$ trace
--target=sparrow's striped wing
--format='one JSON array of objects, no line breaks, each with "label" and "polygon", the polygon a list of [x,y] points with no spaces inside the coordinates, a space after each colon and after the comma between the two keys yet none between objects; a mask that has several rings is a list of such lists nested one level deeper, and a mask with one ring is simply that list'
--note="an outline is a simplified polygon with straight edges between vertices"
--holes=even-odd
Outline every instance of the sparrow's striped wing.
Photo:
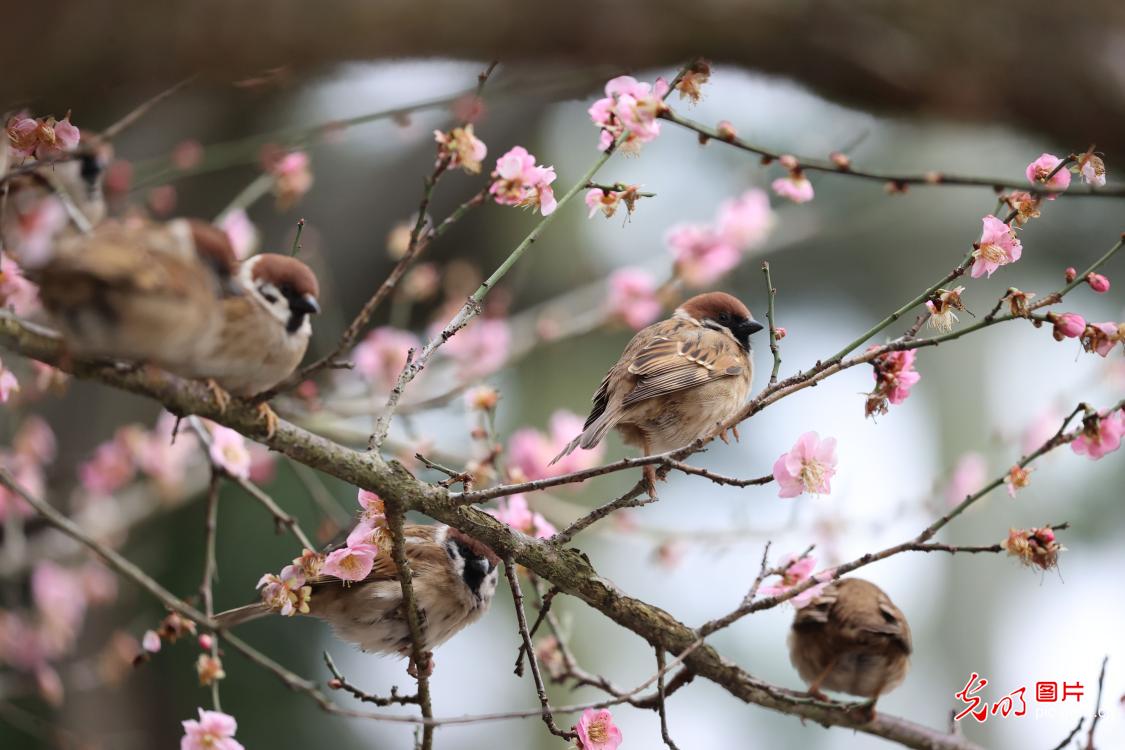
[{"label": "sparrow's striped wing", "polygon": [[733,339],[709,328],[697,327],[684,327],[668,336],[655,337],[628,362],[627,371],[637,382],[623,400],[623,406],[697,387],[712,381],[742,374],[746,366],[744,354]]}]

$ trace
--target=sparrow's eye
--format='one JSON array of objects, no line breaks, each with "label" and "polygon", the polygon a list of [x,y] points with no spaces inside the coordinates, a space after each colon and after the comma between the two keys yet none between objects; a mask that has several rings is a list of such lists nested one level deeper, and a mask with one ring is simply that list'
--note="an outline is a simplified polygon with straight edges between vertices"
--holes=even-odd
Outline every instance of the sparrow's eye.
[{"label": "sparrow's eye", "polygon": [[728,312],[724,312],[719,315],[718,321],[725,325],[731,322],[731,316]]}]

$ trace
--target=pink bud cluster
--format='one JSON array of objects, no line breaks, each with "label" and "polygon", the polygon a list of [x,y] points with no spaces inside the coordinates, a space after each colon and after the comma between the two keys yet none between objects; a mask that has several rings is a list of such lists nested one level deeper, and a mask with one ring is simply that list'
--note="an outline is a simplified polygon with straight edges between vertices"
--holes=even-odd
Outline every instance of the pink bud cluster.
[{"label": "pink bud cluster", "polygon": [[607,151],[624,135],[620,148],[625,154],[637,154],[642,144],[650,142],[660,134],[659,116],[666,108],[664,100],[670,89],[664,78],[658,78],[654,84],[639,82],[631,76],[620,76],[608,81],[605,87],[605,97],[596,101],[587,111],[593,122],[600,129],[599,150]]},{"label": "pink bud cluster", "polygon": [[537,165],[535,157],[521,146],[515,146],[499,158],[491,175],[492,181],[488,191],[498,205],[525,207],[538,207],[543,217],[553,213],[558,205],[551,186],[557,177],[554,168]]},{"label": "pink bud cluster", "polygon": [[[920,381],[921,375],[913,368],[917,352],[912,349],[908,350],[888,352],[872,359],[876,388],[868,394],[865,406],[865,415],[869,417],[878,414],[887,414],[889,404],[899,405],[910,395],[910,389]],[[878,345],[870,349],[879,349]]]},{"label": "pink bud cluster", "polygon": [[7,122],[5,128],[10,152],[17,161],[31,157],[40,160],[56,158],[77,148],[80,140],[80,130],[70,122],[70,112],[60,121],[51,116],[32,118],[25,113],[11,117]]}]

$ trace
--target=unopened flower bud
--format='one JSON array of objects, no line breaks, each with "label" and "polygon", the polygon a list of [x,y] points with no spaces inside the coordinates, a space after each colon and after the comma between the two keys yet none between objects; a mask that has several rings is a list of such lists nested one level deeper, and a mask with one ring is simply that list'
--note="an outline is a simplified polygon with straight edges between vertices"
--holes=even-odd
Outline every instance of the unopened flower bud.
[{"label": "unopened flower bud", "polygon": [[737,136],[737,132],[733,125],[728,120],[721,120],[717,126],[717,131],[721,139],[729,142],[734,140]]},{"label": "unopened flower bud", "polygon": [[830,154],[830,159],[836,167],[842,171],[850,170],[851,164],[850,158],[846,154],[836,151]]},{"label": "unopened flower bud", "polygon": [[1091,273],[1086,276],[1086,281],[1094,292],[1101,294],[1108,292],[1110,288],[1110,282],[1106,276],[1096,273]]},{"label": "unopened flower bud", "polygon": [[1077,275],[1077,270],[1073,267],[1068,267],[1065,271],[1065,279],[1067,283],[1073,282]]},{"label": "unopened flower bud", "polygon": [[1074,313],[1066,312],[1058,315],[1054,314],[1048,317],[1053,317],[1054,324],[1053,335],[1056,340],[1061,341],[1065,338],[1076,338],[1082,335],[1086,327],[1086,322],[1082,316]]},{"label": "unopened flower bud", "polygon": [[786,328],[782,327],[775,327],[775,338],[780,341],[782,339],[786,336],[787,332]]},{"label": "unopened flower bud", "polygon": [[791,171],[797,170],[799,166],[799,160],[793,155],[786,154],[780,156],[778,160],[782,166]]},{"label": "unopened flower bud", "polygon": [[207,651],[211,650],[214,644],[213,637],[209,634],[201,634],[198,639],[199,647],[203,650]]}]

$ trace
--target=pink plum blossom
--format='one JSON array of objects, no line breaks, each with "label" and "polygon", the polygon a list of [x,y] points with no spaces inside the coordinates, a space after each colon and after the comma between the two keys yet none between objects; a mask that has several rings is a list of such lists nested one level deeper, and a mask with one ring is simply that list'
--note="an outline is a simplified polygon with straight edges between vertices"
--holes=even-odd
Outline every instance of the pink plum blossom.
[{"label": "pink plum blossom", "polygon": [[69,218],[65,208],[57,197],[51,195],[43,198],[26,207],[9,205],[8,210],[17,214],[12,230],[5,236],[7,246],[25,269],[38,269],[51,258],[55,236],[68,225]]},{"label": "pink plum blossom", "polygon": [[379,553],[379,548],[369,544],[359,544],[338,549],[330,553],[325,560],[322,569],[323,573],[337,578],[344,581],[361,581],[371,572],[375,559]]},{"label": "pink plum blossom", "polygon": [[1075,313],[1067,312],[1058,315],[1054,321],[1054,332],[1055,338],[1061,341],[1064,338],[1076,338],[1082,335],[1086,327],[1086,321],[1082,316]]},{"label": "pink plum blossom", "polygon": [[516,494],[500,501],[496,509],[486,511],[500,521],[528,535],[543,539],[553,537],[557,529],[539,513],[531,510],[524,494]]},{"label": "pink plum blossom", "polygon": [[102,444],[97,447],[92,458],[79,465],[78,471],[80,482],[87,491],[97,496],[109,496],[132,480],[135,475],[136,467],[133,452],[123,430],[119,430],[113,439]]},{"label": "pink plum blossom", "polygon": [[574,728],[578,735],[578,750],[615,750],[622,744],[622,736],[621,732],[614,722],[611,712],[606,709],[587,708],[582,714],[577,724]]},{"label": "pink plum blossom", "polygon": [[[816,563],[815,558],[807,555],[798,558],[795,554],[786,555],[777,567],[784,571],[778,581],[762,585],[758,593],[762,596],[767,597],[782,596],[811,577]],[[799,609],[805,606],[823,590],[831,579],[833,571],[829,570],[819,573],[814,577],[820,582],[788,600],[794,608]]]},{"label": "pink plum blossom", "polygon": [[[865,406],[865,416],[888,413],[887,404],[901,404],[909,395],[911,388],[920,381],[921,375],[913,368],[917,352],[912,350],[886,352],[872,360],[873,372],[876,382],[874,390],[868,394]],[[879,349],[875,344],[869,349]]]},{"label": "pink plum blossom", "polygon": [[481,162],[486,157],[487,149],[486,145],[474,135],[472,123],[461,127],[455,128],[447,133],[440,130],[434,130],[435,141],[439,144],[438,149],[439,159],[448,159],[448,169],[461,169],[471,174],[479,174],[481,170]]},{"label": "pink plum blossom", "polygon": [[550,184],[557,178],[553,167],[538,166],[534,156],[521,146],[516,146],[500,157],[492,174],[493,182],[488,189],[495,202],[501,205],[526,207],[537,206],[544,217],[551,214],[558,205]]},{"label": "pink plum blossom", "polygon": [[797,173],[773,180],[770,187],[778,196],[786,198],[795,203],[803,203],[811,201],[814,197],[814,190],[810,181],[801,173]]},{"label": "pink plum blossom", "polygon": [[17,116],[9,119],[6,125],[6,133],[11,152],[17,160],[26,159],[33,154],[38,143],[39,123],[35,119],[24,116]]},{"label": "pink plum blossom", "polygon": [[676,273],[687,285],[698,288],[710,286],[737,265],[741,258],[740,251],[707,225],[688,224],[673,227],[666,236],[666,240],[675,260]]},{"label": "pink plum blossom", "polygon": [[957,461],[953,470],[952,477],[946,493],[949,504],[955,505],[961,502],[968,496],[976,493],[982,488],[987,480],[987,473],[988,467],[985,458],[979,453],[970,451],[961,455]]},{"label": "pink plum blossom", "polygon": [[618,269],[610,275],[608,286],[608,310],[612,316],[621,320],[636,331],[643,328],[656,320],[663,307],[656,294],[658,286],[654,277],[646,270],[634,267]]},{"label": "pink plum blossom", "polygon": [[635,209],[636,202],[640,199],[639,185],[630,185],[626,186],[618,186],[622,189],[613,189],[598,187],[592,188],[585,193],[584,201],[589,210],[588,218],[591,218],[600,210],[607,219],[614,215],[621,204],[625,205],[628,214],[631,215]]},{"label": "pink plum blossom", "polygon": [[29,460],[44,464],[52,462],[56,456],[57,450],[57,442],[54,432],[46,421],[37,415],[30,415],[21,423],[12,440],[12,447],[17,455]]},{"label": "pink plum blossom", "polygon": [[419,339],[412,333],[389,326],[383,326],[373,330],[356,347],[352,356],[356,371],[381,391],[388,391],[393,387],[406,363],[409,350],[419,350],[421,346]]},{"label": "pink plum blossom", "polygon": [[[1041,185],[1056,190],[1064,190],[1069,186],[1071,179],[1071,173],[1065,168],[1060,169],[1047,181],[1047,176],[1058,167],[1062,160],[1050,153],[1044,153],[1028,165],[1025,171],[1028,181],[1034,185]],[[1047,200],[1054,200],[1057,196],[1048,193]]]},{"label": "pink plum blossom", "polygon": [[1083,156],[1079,161],[1079,172],[1086,183],[1098,187],[1102,187],[1106,184],[1105,167],[1104,161],[1099,157],[1091,153]]},{"label": "pink plum blossom", "polygon": [[531,480],[557,476],[589,468],[598,464],[604,452],[604,445],[599,445],[589,449],[578,448],[552,465],[550,461],[583,429],[583,418],[564,409],[552,413],[547,434],[531,428],[523,428],[513,433],[509,441],[508,454],[510,465],[526,479]]},{"label": "pink plum blossom", "polygon": [[183,484],[189,464],[196,455],[199,447],[195,434],[187,430],[178,430],[173,441],[173,432],[178,419],[170,413],[165,411],[159,415],[155,427],[143,436],[134,447],[137,467],[146,475],[153,479],[164,492],[170,493],[176,491]]},{"label": "pink plum blossom", "polygon": [[20,391],[20,385],[15,375],[9,370],[3,367],[2,361],[0,363],[0,403],[7,403],[13,393]]},{"label": "pink plum blossom", "polygon": [[5,254],[0,260],[0,305],[13,310],[17,315],[24,317],[38,311],[41,307],[37,286],[25,278],[18,264]]},{"label": "pink plum blossom", "polygon": [[204,149],[202,145],[198,140],[191,139],[187,139],[180,142],[174,146],[171,155],[171,160],[174,167],[182,171],[192,170],[201,163],[204,155]]},{"label": "pink plum blossom", "polygon": [[260,589],[261,599],[267,606],[285,616],[308,613],[311,594],[311,587],[306,584],[305,570],[294,564],[284,567],[280,574],[265,574],[259,581],[256,588]]},{"label": "pink plum blossom", "polygon": [[[477,317],[455,335],[448,340],[441,351],[459,364],[463,378],[471,379],[491,374],[502,367],[507,360],[511,342],[511,332],[506,321],[499,318],[485,318]],[[435,330],[434,336],[440,332]]]},{"label": "pink plum blossom", "polygon": [[1022,253],[1022,246],[1009,226],[994,215],[988,215],[982,219],[983,229],[981,238],[973,254],[975,261],[971,270],[971,277],[976,278],[986,274],[990,277],[997,268],[1019,260]]},{"label": "pink plum blossom", "polygon": [[225,213],[218,223],[219,228],[225,232],[238,259],[243,260],[251,256],[256,252],[259,245],[259,232],[244,210],[239,208]]},{"label": "pink plum blossom", "polygon": [[807,432],[800,436],[790,451],[781,455],[773,465],[773,474],[780,487],[779,497],[786,498],[795,497],[803,493],[819,494],[831,492],[830,482],[836,471],[837,462],[835,438],[827,438],[822,441],[816,432]]},{"label": "pink plum blossom", "polygon": [[150,629],[144,632],[141,642],[142,648],[147,653],[154,654],[160,652],[162,645],[162,641],[160,637],[155,631]]},{"label": "pink plum blossom", "polygon": [[1125,331],[1114,322],[1108,321],[1100,323],[1089,323],[1083,333],[1082,339],[1085,350],[1095,352],[1105,359],[1122,339],[1122,335]]},{"label": "pink plum blossom", "polygon": [[1093,291],[1100,294],[1108,292],[1110,288],[1110,281],[1106,276],[1096,273],[1090,273],[1086,278],[1088,284]]},{"label": "pink plum blossom", "polygon": [[310,167],[310,160],[308,154],[302,151],[296,151],[284,155],[270,166],[269,172],[274,176],[274,184],[273,188],[276,198],[278,210],[286,210],[294,205],[310,190],[314,180]]},{"label": "pink plum blossom", "polygon": [[1107,415],[1102,415],[1098,420],[1088,420],[1086,428],[1071,444],[1073,452],[1080,455],[1086,455],[1093,460],[1099,459],[1109,453],[1116,451],[1121,445],[1122,437],[1125,433],[1125,410],[1119,409]]},{"label": "pink plum blossom", "polygon": [[720,204],[716,222],[718,233],[725,241],[742,251],[749,250],[761,245],[766,239],[776,223],[776,218],[770,206],[767,194],[759,189],[751,189],[737,197],[726,200]]},{"label": "pink plum blossom", "polygon": [[32,600],[43,619],[44,625],[50,629],[52,633],[66,640],[76,637],[85,614],[87,605],[87,600],[80,576],[73,570],[65,568],[51,561],[43,561],[34,567],[31,577]]},{"label": "pink plum blossom", "polygon": [[244,746],[233,738],[237,728],[237,722],[232,716],[218,711],[210,711],[199,708],[199,720],[186,720],[181,723],[185,733],[180,745],[180,750],[244,750]]},{"label": "pink plum blossom", "polygon": [[249,479],[251,464],[251,456],[246,444],[245,438],[239,433],[231,429],[218,425],[211,425],[211,432],[212,441],[209,452],[210,457],[214,464],[222,469],[234,478]]},{"label": "pink plum blossom", "polygon": [[635,154],[639,152],[641,145],[655,139],[660,133],[659,115],[666,107],[663,101],[669,90],[668,83],[659,77],[654,84],[639,82],[631,76],[619,76],[607,82],[605,89],[605,97],[596,101],[588,110],[593,123],[600,128],[599,150],[607,151],[622,135],[626,135],[620,149],[625,153]]}]

